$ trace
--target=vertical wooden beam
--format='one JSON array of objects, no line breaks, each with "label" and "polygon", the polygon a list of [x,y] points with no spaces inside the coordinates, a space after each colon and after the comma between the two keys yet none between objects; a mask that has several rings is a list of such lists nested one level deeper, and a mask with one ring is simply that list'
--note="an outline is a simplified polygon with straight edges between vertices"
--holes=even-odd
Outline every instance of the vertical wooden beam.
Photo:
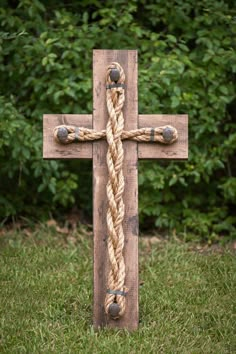
[{"label": "vertical wooden beam", "polygon": [[[107,237],[106,215],[107,207],[106,187],[108,176],[106,162],[107,142],[93,142],[93,214],[94,236],[94,312],[93,323],[95,328],[99,328],[105,326],[121,328],[126,328],[131,331],[138,327],[138,196],[137,173],[137,164],[138,158],[137,143],[129,141],[124,142],[124,165],[125,189],[124,194],[125,212],[125,216],[123,224],[125,236],[125,244],[124,253],[126,268],[126,281],[125,283],[129,290],[126,299],[126,310],[124,315],[118,320],[113,320],[105,314],[104,307],[104,302],[107,286],[106,282],[108,270]],[[105,129],[107,124],[108,116],[106,104],[106,97],[105,78],[107,67],[111,62],[116,61],[121,64],[125,72],[126,77],[125,86],[125,95],[126,101],[124,106],[125,130],[136,129],[138,124],[137,85],[137,51],[133,50],[94,50],[93,55],[93,95],[94,99],[93,114],[93,128],[97,130]]]}]

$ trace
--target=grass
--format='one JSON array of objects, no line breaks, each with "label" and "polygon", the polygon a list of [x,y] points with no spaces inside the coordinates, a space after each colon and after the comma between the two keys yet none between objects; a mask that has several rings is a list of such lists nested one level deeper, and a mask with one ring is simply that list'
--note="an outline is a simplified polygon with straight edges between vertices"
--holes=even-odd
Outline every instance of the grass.
[{"label": "grass", "polygon": [[219,248],[215,251],[196,250],[188,245],[175,242],[159,242],[157,238],[140,240],[140,278],[142,286],[140,286],[140,326],[138,331],[131,333],[126,331],[105,329],[95,333],[91,325],[92,317],[92,235],[83,231],[71,234],[56,233],[54,228],[42,227],[33,232],[25,231],[2,232],[0,236],[0,353],[155,353],[215,353],[236,353],[235,315],[236,311],[236,260],[232,250]]}]

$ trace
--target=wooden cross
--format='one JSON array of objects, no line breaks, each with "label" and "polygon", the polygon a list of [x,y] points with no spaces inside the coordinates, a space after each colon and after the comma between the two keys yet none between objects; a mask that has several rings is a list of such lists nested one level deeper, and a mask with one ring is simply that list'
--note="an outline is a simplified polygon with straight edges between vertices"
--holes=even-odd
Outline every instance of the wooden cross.
[{"label": "wooden cross", "polygon": [[[137,50],[93,50],[93,115],[61,114],[44,114],[43,155],[44,159],[93,159],[93,218],[94,240],[94,299],[93,324],[96,329],[105,326],[123,328],[130,330],[136,329],[139,323],[138,306],[138,290],[139,286],[138,275],[138,176],[137,166],[138,159],[188,159],[188,115],[138,115],[137,66]],[[95,129],[99,131],[106,129],[108,114],[106,104],[106,90],[105,79],[107,66],[113,62],[119,62],[123,68],[126,76],[125,87],[125,104],[123,109],[126,131],[146,127],[156,127],[166,125],[173,125],[178,130],[178,140],[172,145],[165,145],[150,143],[138,143],[134,141],[124,141],[124,162],[123,169],[125,181],[124,201],[125,205],[125,217],[123,223],[125,238],[124,256],[126,267],[126,285],[129,290],[127,295],[125,314],[119,319],[115,320],[105,314],[104,307],[104,301],[106,293],[106,282],[108,269],[107,236],[106,214],[107,210],[106,187],[108,176],[106,163],[107,143],[103,140],[92,142],[85,142],[61,145],[54,141],[53,132],[55,127],[62,124]]]}]

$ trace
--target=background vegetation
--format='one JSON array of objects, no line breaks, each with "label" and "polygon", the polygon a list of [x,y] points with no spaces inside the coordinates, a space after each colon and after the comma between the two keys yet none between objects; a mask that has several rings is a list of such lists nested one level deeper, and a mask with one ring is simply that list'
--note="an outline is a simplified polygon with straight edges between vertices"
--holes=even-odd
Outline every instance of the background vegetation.
[{"label": "background vegetation", "polygon": [[236,156],[236,133],[235,129],[236,97],[235,81],[236,65],[235,45],[236,31],[236,13],[233,0],[205,0],[199,1],[183,0],[132,0],[102,1],[94,0],[48,1],[30,0],[13,1],[1,0],[0,15],[0,214],[2,221],[10,220],[12,216],[24,215],[29,217],[47,218],[49,212],[62,213],[76,205],[87,214],[91,213],[91,162],[42,161],[42,113],[92,113],[92,48],[139,49],[139,113],[189,113],[190,156],[188,162],[157,163],[143,162],[139,166],[140,220],[147,227],[153,226],[181,234],[188,238],[194,233],[199,239],[215,240],[220,235],[232,238],[236,232]]}]

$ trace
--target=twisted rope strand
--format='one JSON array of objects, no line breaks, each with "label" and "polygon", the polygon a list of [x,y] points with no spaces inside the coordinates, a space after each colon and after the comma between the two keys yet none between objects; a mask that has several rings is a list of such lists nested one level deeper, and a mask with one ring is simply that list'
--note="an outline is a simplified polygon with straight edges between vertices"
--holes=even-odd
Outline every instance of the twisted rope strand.
[{"label": "twisted rope strand", "polygon": [[[114,318],[118,318],[124,314],[125,310],[125,297],[114,292],[119,291],[121,293],[126,291],[125,282],[125,265],[123,256],[124,240],[124,235],[122,223],[124,216],[124,204],[123,200],[124,182],[123,169],[122,169],[124,154],[121,137],[124,127],[124,119],[122,110],[125,100],[124,87],[115,87],[106,91],[106,98],[109,117],[106,129],[106,137],[108,145],[107,158],[108,175],[107,192],[108,203],[107,218],[108,240],[107,239],[110,268],[107,281],[107,288],[111,291],[106,294],[105,303],[105,312],[110,315],[110,306],[117,303],[119,311]],[[110,77],[110,71],[115,68],[119,70],[120,76],[117,84],[123,84],[125,80],[125,75],[123,69],[119,64],[114,62],[107,69],[106,81],[107,85],[113,84]]]},{"label": "twisted rope strand", "polygon": [[[134,130],[127,131],[123,130],[121,134],[121,140],[131,140],[141,142],[158,142],[164,144],[171,144],[175,142],[178,138],[178,134],[177,129],[170,125],[166,125],[161,127],[151,128],[142,128]],[[53,132],[56,142],[64,144],[69,144],[75,142],[81,142],[92,141],[102,139],[106,139],[106,134],[107,134],[106,130],[99,131],[95,131],[95,130],[82,127],[78,127],[67,125],[60,125],[55,127]],[[170,129],[172,133],[172,138],[169,140],[164,140],[163,133],[166,129]],[[67,131],[65,139],[60,139],[58,134],[61,129]],[[76,135],[76,130],[78,131],[77,136]]]}]

